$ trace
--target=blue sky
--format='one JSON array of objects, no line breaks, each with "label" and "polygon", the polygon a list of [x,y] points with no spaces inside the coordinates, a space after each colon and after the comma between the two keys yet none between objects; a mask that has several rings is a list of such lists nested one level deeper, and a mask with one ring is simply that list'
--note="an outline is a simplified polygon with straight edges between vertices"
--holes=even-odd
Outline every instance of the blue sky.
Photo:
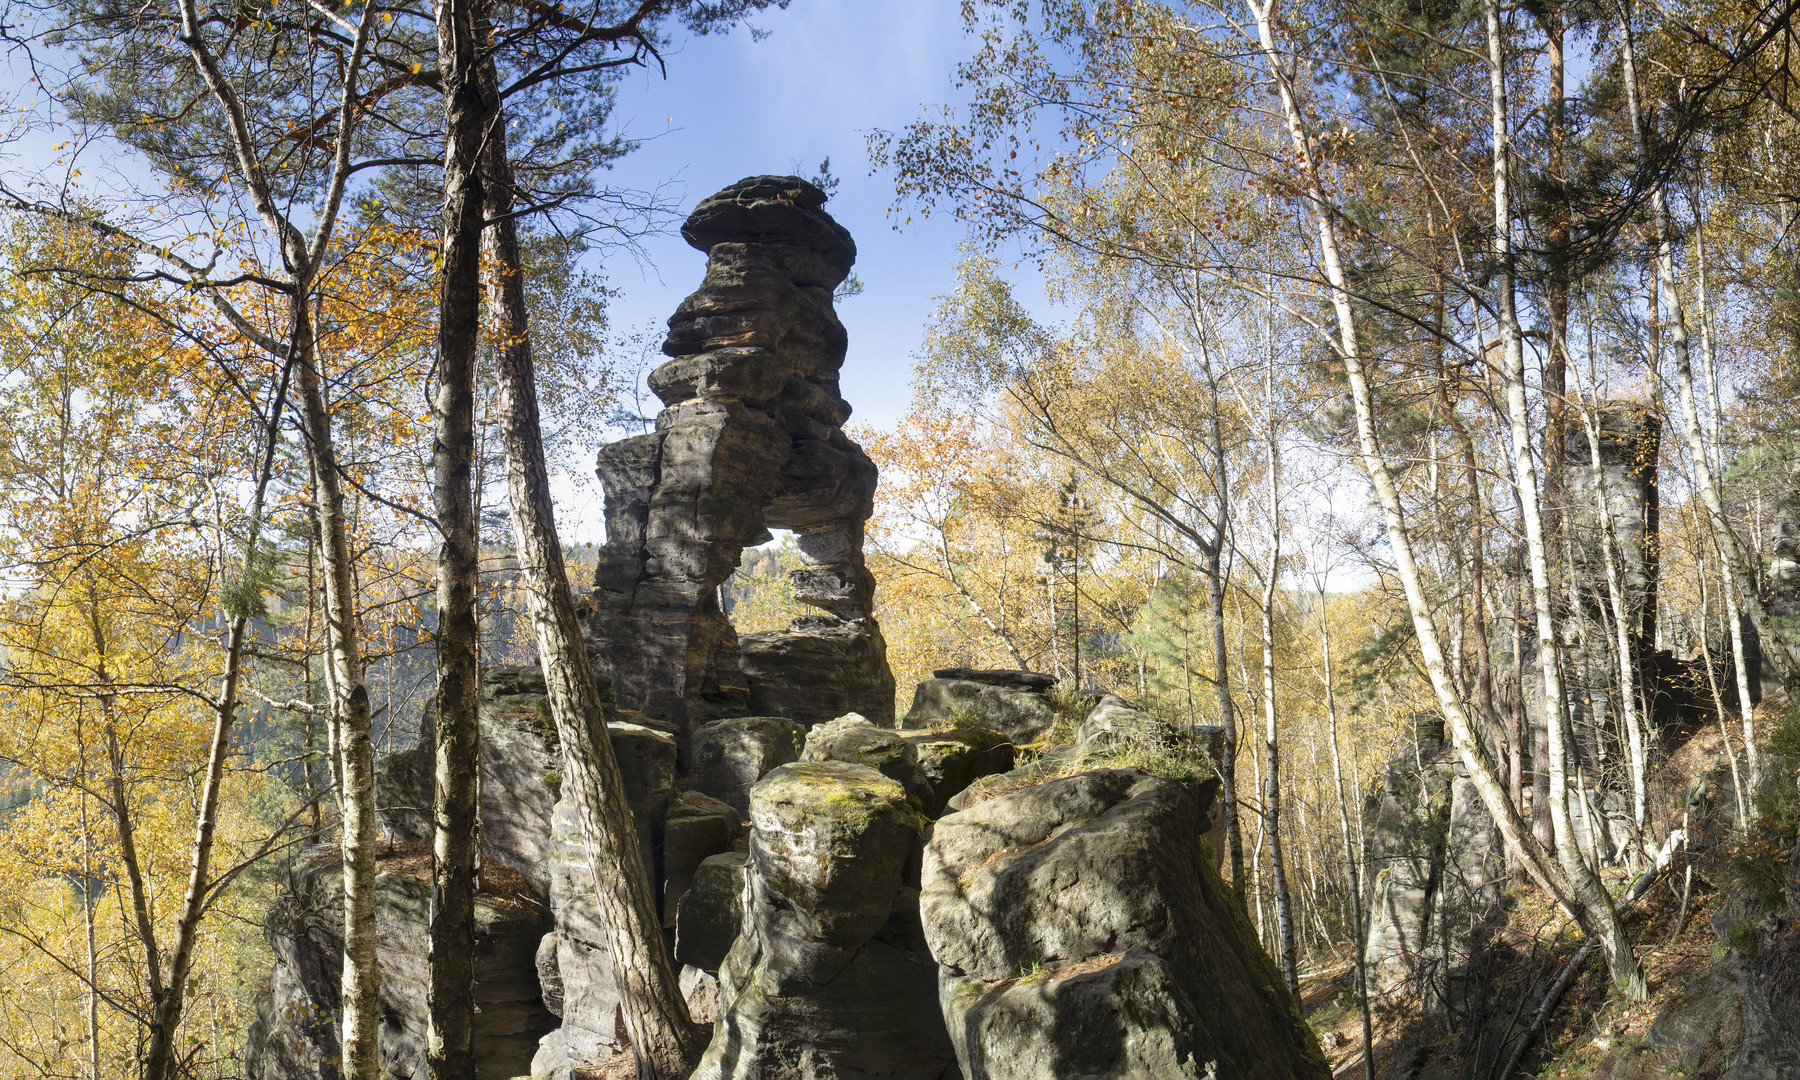
[{"label": "blue sky", "polygon": [[[843,370],[843,393],[855,409],[853,421],[889,427],[906,411],[913,358],[935,296],[949,291],[961,228],[949,218],[918,219],[895,230],[905,216],[890,217],[894,186],[887,175],[870,175],[864,135],[874,129],[897,129],[955,96],[953,68],[968,53],[958,4],[945,0],[794,0],[789,9],[758,15],[752,24],[769,34],[758,42],[744,26],[728,34],[688,39],[667,57],[667,79],[651,69],[625,81],[617,117],[629,135],[645,140],[641,149],[613,168],[612,179],[622,187],[643,188],[674,182],[673,197],[686,211],[701,198],[745,176],[763,173],[812,173],[826,156],[842,185],[827,208],[854,236],[860,252],[856,271],[867,289],[839,306],[849,334],[849,352]],[[650,239],[644,266],[616,255],[605,264],[609,282],[622,293],[613,307],[613,326],[629,330],[655,319],[657,326],[701,280],[705,258],[674,235]]]}]

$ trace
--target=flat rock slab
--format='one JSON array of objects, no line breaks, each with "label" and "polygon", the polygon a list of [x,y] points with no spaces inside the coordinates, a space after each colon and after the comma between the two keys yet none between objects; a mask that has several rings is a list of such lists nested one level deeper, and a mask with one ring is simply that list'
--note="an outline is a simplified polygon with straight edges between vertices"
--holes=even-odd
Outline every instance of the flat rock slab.
[{"label": "flat rock slab", "polygon": [[976,682],[1045,694],[1059,681],[1053,675],[1025,670],[1011,669],[977,669],[962,667],[933,670],[933,678]]}]

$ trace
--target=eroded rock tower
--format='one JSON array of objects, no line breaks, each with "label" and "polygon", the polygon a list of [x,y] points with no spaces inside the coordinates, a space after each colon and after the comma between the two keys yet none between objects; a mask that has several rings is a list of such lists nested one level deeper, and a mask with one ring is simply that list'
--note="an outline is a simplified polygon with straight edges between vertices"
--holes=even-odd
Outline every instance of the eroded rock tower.
[{"label": "eroded rock tower", "polygon": [[[592,626],[601,658],[611,666],[618,702],[687,729],[706,719],[760,713],[812,724],[855,710],[878,723],[892,724],[894,685],[883,640],[872,616],[873,580],[863,563],[862,542],[876,484],[875,464],[841,429],[852,409],[840,396],[838,379],[848,340],[833,308],[833,292],[849,273],[857,252],[849,234],[822,210],[825,192],[798,177],[761,176],[744,179],[701,202],[681,230],[688,243],[709,255],[704,282],[671,316],[663,352],[672,358],[650,375],[650,386],[665,405],[652,432],[608,445],[597,466],[605,489],[608,540],[598,562]],[[804,566],[793,574],[796,597],[821,610],[781,631],[738,637],[719,601],[719,589],[737,566],[743,549],[769,540],[771,527],[794,531]]]}]

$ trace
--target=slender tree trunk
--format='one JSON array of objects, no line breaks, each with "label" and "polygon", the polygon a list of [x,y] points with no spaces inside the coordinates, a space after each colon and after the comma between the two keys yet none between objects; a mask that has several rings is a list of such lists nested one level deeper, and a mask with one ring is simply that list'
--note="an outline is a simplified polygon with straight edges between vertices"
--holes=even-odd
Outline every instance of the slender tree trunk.
[{"label": "slender tree trunk", "polygon": [[1514,478],[1519,498],[1537,619],[1540,676],[1550,732],[1550,812],[1563,871],[1586,916],[1584,927],[1601,939],[1616,986],[1631,1000],[1643,1000],[1648,986],[1633,956],[1610,897],[1573,842],[1567,800],[1567,749],[1561,703],[1565,700],[1561,680],[1560,647],[1550,606],[1551,592],[1547,554],[1526,403],[1522,336],[1517,318],[1512,263],[1510,192],[1510,136],[1499,0],[1484,0],[1489,62],[1493,150],[1493,191],[1497,305],[1506,376],[1506,403],[1515,455]]},{"label": "slender tree trunk", "polygon": [[82,838],[82,899],[85,940],[85,972],[86,988],[84,1017],[88,1047],[89,1080],[100,1080],[100,1046],[98,976],[98,958],[93,893],[94,874],[92,865],[93,841],[86,794],[87,772],[85,742],[78,728],[77,738],[81,741],[81,775],[84,790],[79,799],[79,820]]},{"label": "slender tree trunk", "polygon": [[1246,906],[1247,896],[1243,844],[1235,776],[1238,745],[1234,708],[1231,695],[1224,613],[1225,584],[1223,580],[1221,562],[1221,543],[1206,553],[1204,572],[1209,592],[1213,653],[1213,680],[1220,712],[1223,737],[1219,769],[1228,861],[1231,872],[1232,888],[1241,906]]},{"label": "slender tree trunk", "polygon": [[[1356,421],[1359,450],[1382,510],[1426,673],[1456,739],[1457,752],[1509,848],[1518,851],[1528,873],[1566,909],[1586,923],[1617,922],[1609,899],[1600,898],[1604,911],[1592,910],[1596,900],[1587,889],[1577,894],[1549,854],[1530,833],[1481,746],[1454,684],[1439,641],[1435,618],[1420,577],[1403,508],[1393,477],[1375,434],[1372,397],[1357,337],[1356,320],[1339,248],[1336,223],[1321,180],[1293,81],[1274,42],[1275,11],[1271,0],[1248,0],[1264,55],[1300,170],[1302,192],[1319,237],[1320,250],[1338,330],[1337,350],[1349,384]],[[1620,988],[1631,989],[1635,967],[1621,940],[1612,940],[1609,961],[1621,953],[1628,970]],[[1614,962],[1615,980],[1622,965]]]},{"label": "slender tree trunk", "polygon": [[344,957],[342,969],[342,1053],[346,1080],[378,1080],[380,1070],[378,997],[379,989],[374,915],[376,831],[370,708],[357,624],[356,597],[345,498],[336,460],[334,434],[317,360],[308,305],[309,283],[301,282],[292,305],[294,362],[305,435],[315,480],[324,588],[324,623],[341,784],[341,845],[344,873]]},{"label": "slender tree trunk", "polygon": [[565,753],[567,791],[576,805],[621,991],[622,1006],[640,1077],[674,1080],[688,1076],[706,1046],[707,1030],[691,1022],[655,908],[650,878],[642,859],[617,763],[607,733],[607,703],[590,665],[577,619],[556,528],[539,421],[519,252],[512,210],[512,188],[503,117],[492,127],[483,162],[488,200],[485,240],[490,268],[488,300],[495,317],[496,403],[520,564],[526,580],[532,618],[552,712]]},{"label": "slender tree trunk", "polygon": [[1646,746],[1637,708],[1638,679],[1630,635],[1630,627],[1619,563],[1614,554],[1616,544],[1606,497],[1598,427],[1595,417],[1585,413],[1582,417],[1590,450],[1590,472],[1594,489],[1594,501],[1609,598],[1613,613],[1614,642],[1621,688],[1620,698],[1626,732],[1633,800],[1633,820],[1640,837],[1647,824]]},{"label": "slender tree trunk", "polygon": [[[166,1080],[176,1067],[177,1036],[183,1015],[200,924],[208,904],[210,859],[214,845],[224,764],[236,718],[249,615],[241,610],[232,617],[219,696],[213,704],[213,729],[190,858],[189,879],[176,923],[174,941],[169,952],[169,977],[152,1015],[149,1041],[143,1066],[143,1080]],[[270,420],[249,514],[241,574],[251,575],[259,552],[266,492],[273,472],[280,427],[279,419],[285,408],[292,365],[284,365],[269,414]]]},{"label": "slender tree trunk", "polygon": [[484,3],[437,4],[438,50],[446,129],[437,376],[434,399],[433,504],[441,539],[438,553],[436,646],[438,687],[434,733],[434,870],[429,952],[427,1063],[430,1080],[474,1080],[474,904],[477,885],[480,748],[479,717],[479,632],[476,609],[478,542],[472,487],[474,449],[474,370],[480,330],[482,233],[485,202],[480,156],[499,109],[480,78],[487,23]]},{"label": "slender tree trunk", "polygon": [[[1720,429],[1721,405],[1710,324],[1709,285],[1704,237],[1704,219],[1697,210],[1695,228],[1698,311],[1702,373],[1709,399],[1708,426],[1710,462],[1715,474],[1722,472],[1723,446]],[[1753,726],[1754,710],[1739,609],[1728,566],[1721,557],[1720,566],[1726,623],[1730,639],[1736,689],[1746,750],[1746,760],[1753,790],[1758,782],[1759,765]],[[1702,639],[1704,644],[1705,623],[1702,619]],[[1737,761],[1732,757],[1734,773]],[[1731,740],[1726,739],[1728,753]]]},{"label": "slender tree trunk", "polygon": [[1271,519],[1270,562],[1266,570],[1261,615],[1263,644],[1262,673],[1268,767],[1265,794],[1264,817],[1270,840],[1270,864],[1281,962],[1290,992],[1299,998],[1297,952],[1285,856],[1280,828],[1281,808],[1280,751],[1278,734],[1275,677],[1274,608],[1278,585],[1281,544],[1279,444],[1275,415],[1272,321],[1265,379],[1266,421],[1268,448],[1267,477]]},{"label": "slender tree trunk", "polygon": [[[1707,672],[1709,687],[1713,697],[1724,750],[1731,772],[1736,813],[1736,828],[1741,833],[1746,831],[1748,819],[1744,788],[1736,754],[1731,740],[1726,708],[1715,674],[1712,655],[1707,640],[1706,627],[1710,610],[1704,574],[1697,577],[1700,586],[1701,620],[1700,645],[1703,663]],[[1728,581],[1723,584],[1727,594],[1730,586]]]},{"label": "slender tree trunk", "polygon": [[1330,741],[1330,754],[1335,800],[1346,862],[1355,945],[1354,949],[1355,987],[1362,1020],[1363,1046],[1363,1073],[1366,1080],[1375,1080],[1373,1053],[1372,1013],[1367,983],[1366,956],[1366,922],[1356,846],[1353,842],[1345,798],[1338,733],[1339,721],[1335,703],[1335,685],[1329,622],[1327,617],[1324,581],[1319,578],[1316,589],[1319,599],[1320,639],[1323,683]]},{"label": "slender tree trunk", "polygon": [[947,536],[941,526],[933,525],[934,530],[938,536],[938,556],[944,578],[990,631],[1002,644],[1017,669],[1025,669],[1027,665],[1010,632],[1005,625],[1004,594],[1000,593],[999,623],[992,618],[970,588],[965,586],[956,573]]},{"label": "slender tree trunk", "polygon": [[[1762,645],[1762,653],[1790,689],[1800,689],[1800,667],[1771,624],[1748,560],[1725,513],[1717,478],[1708,460],[1699,421],[1684,307],[1676,282],[1669,211],[1664,186],[1658,182],[1651,187],[1651,220],[1658,280],[1669,314],[1666,330],[1676,366],[1677,385],[1682,408],[1684,431],[1694,464],[1696,485],[1708,515],[1717,547]],[[1640,159],[1648,159],[1647,134],[1637,87],[1634,46],[1628,11],[1622,4],[1620,14],[1628,111]],[[1752,783],[1756,780],[1753,758]]]}]

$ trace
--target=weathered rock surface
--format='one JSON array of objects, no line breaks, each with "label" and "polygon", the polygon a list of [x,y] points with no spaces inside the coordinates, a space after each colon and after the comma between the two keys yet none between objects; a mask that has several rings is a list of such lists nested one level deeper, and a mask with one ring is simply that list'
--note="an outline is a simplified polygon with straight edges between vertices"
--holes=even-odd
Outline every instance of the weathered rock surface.
[{"label": "weathered rock surface", "polygon": [[805,728],[784,717],[752,716],[716,720],[697,727],[691,735],[689,765],[684,784],[690,790],[702,792],[731,806],[747,815],[750,788],[772,769],[799,759],[805,740]]},{"label": "weathered rock surface", "polygon": [[[883,694],[890,703],[894,686],[871,610],[874,584],[862,556],[863,529],[873,507],[876,467],[841,428],[850,413],[837,380],[848,342],[831,297],[855,260],[855,244],[823,208],[825,192],[797,177],[760,176],[741,181],[700,202],[682,230],[686,240],[709,257],[704,282],[671,316],[663,350],[671,359],[650,375],[649,386],[665,404],[653,433],[617,442],[602,450],[597,467],[606,490],[607,543],[599,554],[591,626],[622,703],[687,727],[708,719],[757,713],[785,716],[808,724],[856,709],[881,719]],[[743,548],[766,541],[771,527],[794,530],[803,566],[792,574],[796,597],[824,612],[744,646],[717,602],[718,589],[737,565]]]},{"label": "weathered rock surface", "polygon": [[746,634],[741,638],[741,660],[749,687],[751,709],[789,718],[808,727],[854,711],[883,726],[893,726],[895,685],[886,661],[886,643],[872,618],[847,623],[805,615],[783,630]]},{"label": "weathered rock surface", "polygon": [[[525,875],[539,891],[546,891],[550,815],[555,805],[563,762],[541,675],[535,668],[501,666],[482,670],[480,721],[482,745],[483,841],[486,856]],[[385,838],[392,843],[430,842],[433,790],[433,733],[436,711],[434,700],[424,708],[419,745],[382,758],[377,764],[377,796]]]},{"label": "weathered rock surface", "polygon": [[824,1080],[841,1077],[935,1080],[954,1075],[955,1064],[935,998],[934,972],[917,918],[917,893],[902,882],[908,853],[918,838],[919,822],[900,785],[863,765],[827,760],[778,768],[753,789],[748,899],[740,933],[719,971],[720,1016],[695,1080]]},{"label": "weathered rock surface", "polygon": [[935,817],[942,813],[950,800],[981,778],[1006,772],[1013,769],[1016,757],[1014,744],[1001,733],[988,730],[967,728],[944,732],[908,733],[904,736],[916,751],[920,768],[931,787],[931,797],[925,808],[928,816]]},{"label": "weathered rock surface", "polygon": [[745,833],[739,812],[727,804],[700,793],[684,793],[672,801],[663,823],[660,872],[664,925],[672,930],[676,925],[678,902],[691,886],[697,869],[706,859],[730,850]]},{"label": "weathered rock surface", "polygon": [[[539,670],[506,667],[484,670],[481,720],[483,761],[483,829],[486,853],[495,863],[518,871],[547,902],[551,918],[532,943],[541,1004],[564,1023],[546,1036],[535,1057],[534,1075],[564,1080],[574,1067],[605,1060],[623,1044],[618,995],[585,847],[572,804],[560,798],[563,761]],[[674,927],[679,898],[706,857],[730,850],[743,836],[740,811],[698,792],[677,795],[678,740],[669,732],[615,718],[607,728],[637,829],[641,856],[655,883],[665,925]],[[423,844],[430,841],[429,809],[433,790],[429,725],[421,746],[384,758],[377,770],[384,823],[391,839]],[[416,1013],[404,1011],[416,1003],[396,1003],[395,1024],[423,1027],[422,997]]]},{"label": "weathered rock surface", "polygon": [[696,868],[691,887],[680,898],[674,954],[678,962],[715,975],[738,935],[743,917],[743,896],[749,864],[749,854],[734,851],[708,857]]},{"label": "weathered rock surface", "polygon": [[1430,734],[1394,759],[1387,770],[1373,815],[1369,926],[1364,953],[1372,995],[1406,994],[1422,1000],[1459,1002],[1484,993],[1482,985],[1468,985],[1470,959],[1482,945],[1482,929],[1503,915],[1500,907],[1506,874],[1500,839],[1482,800],[1451,748]]},{"label": "weathered rock surface", "polygon": [[1101,696],[1078,729],[1077,741],[1080,746],[1103,746],[1126,741],[1161,748],[1173,746],[1178,736],[1174,728],[1112,693],[1106,693]]},{"label": "weathered rock surface", "polygon": [[976,682],[1000,687],[1038,693],[1046,693],[1056,685],[1056,677],[1049,674],[1017,669],[978,669],[958,667],[933,670],[933,678]]},{"label": "weathered rock surface", "polygon": [[1315,1041],[1239,909],[1200,852],[1206,814],[1189,787],[1132,768],[1082,773],[1023,788],[939,820],[927,849],[920,904],[925,934],[940,968],[941,1001],[965,1076],[972,1080],[1054,1077],[1158,1078],[1219,1076],[1321,1080],[1329,1075]]},{"label": "weathered rock surface", "polygon": [[910,730],[942,728],[966,717],[979,726],[996,730],[1021,743],[1034,739],[1051,725],[1055,715],[1046,691],[1055,679],[1038,673],[1003,671],[975,671],[968,669],[942,669],[916,687],[911,707],[899,727]]},{"label": "weathered rock surface", "polygon": [[912,743],[893,731],[876,727],[860,715],[850,714],[812,728],[807,734],[801,760],[808,762],[842,761],[867,766],[899,784],[908,799],[923,809],[933,800],[934,792],[920,765],[917,751]]},{"label": "weathered rock surface", "polygon": [[[259,998],[247,1055],[252,1080],[334,1080],[338,1077],[343,908],[341,858],[335,846],[304,850],[281,867],[281,892],[267,915],[264,933],[276,956],[270,990]],[[540,1036],[556,1024],[541,999],[534,954],[551,921],[542,897],[523,876],[500,865],[488,869],[476,907],[476,1002],[481,1016],[481,1037],[476,1040],[476,1068],[482,1080],[507,1080],[527,1070]],[[382,855],[376,883],[378,961],[382,967],[380,1048],[384,1075],[401,1080],[424,1080],[426,966],[428,954],[431,856],[428,847],[407,845]]]},{"label": "weathered rock surface", "polygon": [[1798,906],[1781,917],[1770,917],[1752,930],[1751,955],[1741,958],[1740,987],[1743,994],[1743,1042],[1729,1075],[1730,1080],[1791,1080],[1800,1075],[1800,922],[1793,918]]},{"label": "weathered rock surface", "polygon": [[[525,875],[540,892],[548,892],[553,847],[552,818],[561,790],[562,754],[540,671],[527,667],[497,667],[483,670],[480,722],[482,743],[484,855]],[[617,758],[648,866],[656,866],[656,842],[665,810],[675,794],[677,744],[673,736],[653,728],[616,719],[608,725],[608,736]],[[435,706],[427,704],[420,745],[382,758],[377,765],[377,796],[385,838],[391,843],[431,843],[431,806],[434,790],[432,741]]]}]

